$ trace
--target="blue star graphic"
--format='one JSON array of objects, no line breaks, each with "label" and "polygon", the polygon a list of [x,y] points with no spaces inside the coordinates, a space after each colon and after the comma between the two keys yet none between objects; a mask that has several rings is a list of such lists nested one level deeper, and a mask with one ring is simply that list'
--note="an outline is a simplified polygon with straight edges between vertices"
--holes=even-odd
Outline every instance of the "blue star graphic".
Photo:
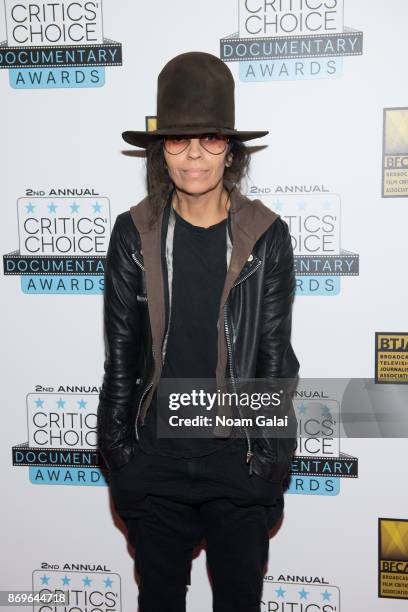
[{"label": "blue star graphic", "polygon": [[97,202],[94,204],[93,205],[94,213],[101,212],[102,209],[102,205]]},{"label": "blue star graphic", "polygon": [[35,206],[30,202],[26,207],[27,213],[33,213],[35,208]]},{"label": "blue star graphic", "polygon": [[87,577],[83,579],[84,586],[91,586],[91,584],[92,580]]},{"label": "blue star graphic", "polygon": [[273,203],[273,207],[279,210],[284,206],[284,205],[283,201],[282,203],[279,199],[274,202]]},{"label": "blue star graphic", "polygon": [[79,406],[80,410],[82,408],[86,408],[87,404],[87,402],[85,400],[81,399],[81,400],[77,402]]},{"label": "blue star graphic", "polygon": [[35,400],[35,405],[36,403],[37,408],[42,408],[44,404],[44,400],[42,400],[38,398],[39,399]]},{"label": "blue star graphic", "polygon": [[275,591],[277,595],[277,597],[284,597],[284,594],[287,592],[283,590],[282,587],[279,587],[279,589],[275,589]]},{"label": "blue star graphic", "polygon": [[47,586],[50,578],[51,577],[49,577],[44,574],[42,578],[41,576],[41,583],[43,584],[47,584]]},{"label": "blue star graphic", "polygon": [[107,578],[104,580],[105,588],[109,588],[112,587],[113,582],[112,579],[108,578]]},{"label": "blue star graphic", "polygon": [[331,416],[330,410],[329,407],[330,406],[324,405],[320,407],[322,408],[321,409],[322,415],[327,416]]},{"label": "blue star graphic", "polygon": [[65,576],[66,577],[62,578],[62,583],[63,585],[67,585],[69,586],[71,579],[72,578],[68,578],[65,574]]},{"label": "blue star graphic", "polygon": [[323,204],[323,208],[326,209],[331,209],[332,205],[330,204],[332,203],[326,200]]},{"label": "blue star graphic", "polygon": [[301,404],[301,405],[297,407],[299,413],[304,414],[305,414],[305,413],[307,409],[307,407],[303,404]]},{"label": "blue star graphic", "polygon": [[301,591],[298,592],[299,595],[301,599],[307,599],[307,594],[308,596],[309,592],[306,592],[304,588],[304,586]]},{"label": "blue star graphic", "polygon": [[330,598],[332,594],[327,591],[327,588],[326,591],[321,593],[322,597],[323,597],[323,601],[330,601]]},{"label": "blue star graphic", "polygon": [[61,398],[56,402],[58,407],[59,408],[64,409],[66,401]]},{"label": "blue star graphic", "polygon": [[79,212],[79,205],[75,203],[74,203],[70,205],[71,211],[72,213]]},{"label": "blue star graphic", "polygon": [[57,205],[53,204],[55,203],[50,203],[48,206],[49,212],[52,213],[56,213]]},{"label": "blue star graphic", "polygon": [[302,210],[305,210],[306,208],[306,203],[303,201],[299,202],[298,203],[298,208]]}]

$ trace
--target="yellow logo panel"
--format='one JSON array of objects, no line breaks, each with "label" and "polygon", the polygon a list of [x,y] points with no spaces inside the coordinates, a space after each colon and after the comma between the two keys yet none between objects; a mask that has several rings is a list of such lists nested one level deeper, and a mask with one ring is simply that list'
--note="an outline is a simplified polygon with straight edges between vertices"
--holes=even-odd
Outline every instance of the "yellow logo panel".
[{"label": "yellow logo panel", "polygon": [[408,108],[385,108],[383,120],[383,166],[382,189],[382,197],[408,197]]},{"label": "yellow logo panel", "polygon": [[408,384],[408,333],[398,333],[376,332],[375,365],[375,379],[376,383],[383,383],[404,384]]},{"label": "yellow logo panel", "polygon": [[399,519],[379,518],[379,569],[378,596],[385,598],[408,599],[408,520],[404,519]]},{"label": "yellow logo panel", "polygon": [[146,126],[146,131],[153,131],[157,129],[157,117],[155,116],[146,116],[145,120]]}]

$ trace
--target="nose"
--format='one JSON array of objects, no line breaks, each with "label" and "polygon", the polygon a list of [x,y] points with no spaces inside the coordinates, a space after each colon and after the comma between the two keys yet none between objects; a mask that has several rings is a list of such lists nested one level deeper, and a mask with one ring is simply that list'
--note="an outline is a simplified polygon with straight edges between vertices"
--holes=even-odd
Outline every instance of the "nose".
[{"label": "nose", "polygon": [[194,159],[201,157],[202,153],[200,145],[199,140],[198,138],[191,138],[190,143],[188,149],[188,156]]}]

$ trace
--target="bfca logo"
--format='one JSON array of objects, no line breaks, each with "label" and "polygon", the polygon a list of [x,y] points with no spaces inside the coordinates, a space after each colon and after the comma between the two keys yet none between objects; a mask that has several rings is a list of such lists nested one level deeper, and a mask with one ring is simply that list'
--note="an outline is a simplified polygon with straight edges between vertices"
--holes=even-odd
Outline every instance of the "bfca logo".
[{"label": "bfca logo", "polygon": [[408,566],[408,519],[402,518],[379,518],[378,533],[379,554],[378,563],[378,596],[381,598],[388,598],[408,600],[408,586],[407,582]]},{"label": "bfca logo", "polygon": [[242,82],[330,78],[342,76],[342,57],[361,55],[363,50],[363,33],[344,27],[343,12],[343,0],[239,0],[239,31],[220,40],[220,58],[226,62],[239,61],[239,77]]},{"label": "bfca logo", "polygon": [[0,45],[0,68],[8,68],[10,83],[13,88],[30,88],[101,87],[105,82],[105,67],[122,65],[122,48],[120,43],[104,38],[102,15],[102,0],[95,1],[85,0],[57,0],[52,2],[40,1],[5,0],[5,16],[7,40]]},{"label": "bfca logo", "polygon": [[408,197],[408,107],[401,108],[385,108],[383,112],[383,165],[382,188],[382,197]]},{"label": "bfca logo", "polygon": [[[110,208],[108,198],[97,195],[93,197],[37,197],[39,196],[18,198],[17,208],[19,239],[19,249],[3,256],[4,275],[21,275],[21,288],[24,293],[79,294],[101,294],[103,290],[103,282],[104,266],[110,233]],[[90,192],[94,190],[83,190]]]}]

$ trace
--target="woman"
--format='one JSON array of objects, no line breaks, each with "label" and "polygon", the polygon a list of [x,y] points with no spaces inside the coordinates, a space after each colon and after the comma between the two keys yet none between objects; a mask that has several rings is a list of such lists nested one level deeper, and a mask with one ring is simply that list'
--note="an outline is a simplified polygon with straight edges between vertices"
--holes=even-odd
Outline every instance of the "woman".
[{"label": "woman", "polygon": [[228,67],[219,59],[207,53],[193,52],[179,55],[166,64],[158,77],[157,130],[150,132],[123,132],[126,142],[147,149],[147,198],[118,217],[112,232],[105,273],[105,316],[106,350],[105,372],[98,412],[98,444],[109,471],[109,483],[116,510],[127,524],[129,538],[135,549],[135,561],[139,579],[139,611],[184,611],[193,548],[204,538],[213,591],[213,609],[217,612],[259,612],[269,542],[268,531],[278,520],[283,510],[283,483],[290,467],[293,439],[251,438],[246,429],[240,438],[227,427],[215,428],[212,438],[165,438],[157,435],[158,417],[157,389],[160,379],[214,379],[220,389],[227,378],[235,384],[241,379],[262,378],[270,381],[297,376],[299,365],[290,343],[294,278],[292,246],[287,224],[269,208],[240,194],[237,185],[247,170],[249,155],[243,143],[268,132],[242,132],[234,129],[234,80]]}]

